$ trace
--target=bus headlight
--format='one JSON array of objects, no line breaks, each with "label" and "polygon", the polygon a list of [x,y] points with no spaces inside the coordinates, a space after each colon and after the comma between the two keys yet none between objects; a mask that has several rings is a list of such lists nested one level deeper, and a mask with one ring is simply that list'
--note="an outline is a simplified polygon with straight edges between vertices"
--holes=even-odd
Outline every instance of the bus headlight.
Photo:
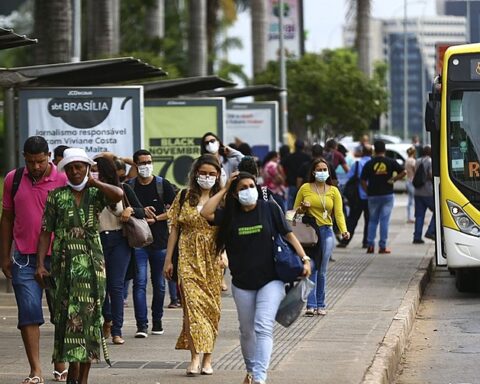
[{"label": "bus headlight", "polygon": [[478,225],[470,218],[462,208],[462,207],[457,204],[447,200],[447,204],[450,212],[453,217],[456,224],[461,232],[478,237],[480,237],[480,229]]}]

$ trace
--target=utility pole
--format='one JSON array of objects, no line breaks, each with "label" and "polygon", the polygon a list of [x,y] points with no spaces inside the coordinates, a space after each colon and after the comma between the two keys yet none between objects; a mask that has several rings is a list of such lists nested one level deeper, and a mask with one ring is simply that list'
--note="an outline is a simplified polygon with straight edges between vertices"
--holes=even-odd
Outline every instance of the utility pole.
[{"label": "utility pole", "polygon": [[71,58],[71,62],[79,62],[81,59],[81,0],[73,0],[73,53]]},{"label": "utility pole", "polygon": [[280,8],[279,15],[279,38],[280,60],[280,87],[283,89],[280,93],[280,103],[281,123],[280,127],[279,138],[281,143],[285,143],[288,131],[288,120],[287,89],[287,85],[286,64],[285,60],[284,37],[284,0],[280,0],[279,3]]},{"label": "utility pole", "polygon": [[403,30],[404,34],[404,92],[403,130],[403,135],[404,140],[408,140],[408,52],[407,19],[407,0],[404,0],[404,26]]}]

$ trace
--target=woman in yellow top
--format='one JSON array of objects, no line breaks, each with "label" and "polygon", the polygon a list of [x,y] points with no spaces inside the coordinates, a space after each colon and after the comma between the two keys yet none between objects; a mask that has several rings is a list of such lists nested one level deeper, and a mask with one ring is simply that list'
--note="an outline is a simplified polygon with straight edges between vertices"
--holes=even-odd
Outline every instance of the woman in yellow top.
[{"label": "woman in yellow top", "polygon": [[350,235],[346,227],[345,218],[343,213],[342,198],[338,188],[332,185],[329,172],[329,166],[326,160],[322,159],[318,159],[313,161],[310,169],[308,183],[303,184],[297,193],[294,206],[300,212],[305,212],[314,217],[318,228],[318,235],[320,244],[321,258],[320,266],[315,265],[315,270],[312,271],[310,278],[316,285],[315,289],[311,292],[308,298],[306,316],[314,316],[315,314],[323,316],[326,314],[325,294],[327,267],[334,245],[333,223],[332,212],[339,228],[342,234],[343,239],[348,240]]}]

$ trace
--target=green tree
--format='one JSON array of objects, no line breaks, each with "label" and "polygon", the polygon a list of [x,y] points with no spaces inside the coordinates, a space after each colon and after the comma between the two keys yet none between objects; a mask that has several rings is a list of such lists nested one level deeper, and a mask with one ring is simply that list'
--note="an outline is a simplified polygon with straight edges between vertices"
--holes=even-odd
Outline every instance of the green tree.
[{"label": "green tree", "polygon": [[[287,65],[289,122],[290,131],[300,137],[305,137],[307,130],[317,135],[323,132],[326,137],[348,134],[356,135],[367,130],[372,120],[387,110],[387,94],[385,88],[385,79],[386,67],[383,63],[376,66],[374,75],[371,80],[357,67],[357,55],[349,49],[339,49],[337,50],[326,50],[319,54],[307,54],[298,60],[288,60]],[[265,70],[256,77],[256,83],[269,83],[278,85],[279,79],[279,72],[278,63],[270,62]]]}]

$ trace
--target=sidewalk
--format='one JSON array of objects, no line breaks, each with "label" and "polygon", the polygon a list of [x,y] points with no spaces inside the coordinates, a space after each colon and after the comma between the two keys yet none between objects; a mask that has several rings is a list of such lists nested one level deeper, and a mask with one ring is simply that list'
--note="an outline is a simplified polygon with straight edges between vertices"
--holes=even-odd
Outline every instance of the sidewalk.
[{"label": "sidewalk", "polygon": [[[390,380],[407,338],[421,293],[420,287],[425,283],[434,250],[433,243],[429,241],[424,245],[412,245],[413,224],[405,224],[405,196],[397,196],[391,223],[389,245],[394,252],[389,255],[367,255],[361,247],[361,225],[349,248],[334,250],[336,261],[329,264],[327,300],[329,313],[323,318],[300,317],[289,329],[277,326],[268,383],[381,383]],[[165,309],[164,322],[165,335],[151,335],[146,339],[134,339],[135,325],[131,297],[125,313],[124,337],[127,341],[123,346],[109,345],[113,367],[109,368],[102,364],[93,366],[89,383],[111,384],[116,383],[180,384],[185,383],[241,383],[245,375],[238,339],[238,325],[233,300],[229,291],[223,295],[220,331],[214,355],[214,376],[185,377],[185,371],[189,357],[188,351],[176,351],[174,347],[180,328],[182,313],[181,309]],[[28,366],[19,332],[16,328],[17,314],[13,293],[5,293],[3,276],[0,283],[0,384],[17,383],[28,373]],[[41,356],[46,382],[52,382],[50,359],[52,350],[53,326],[47,323],[42,326]]]}]

